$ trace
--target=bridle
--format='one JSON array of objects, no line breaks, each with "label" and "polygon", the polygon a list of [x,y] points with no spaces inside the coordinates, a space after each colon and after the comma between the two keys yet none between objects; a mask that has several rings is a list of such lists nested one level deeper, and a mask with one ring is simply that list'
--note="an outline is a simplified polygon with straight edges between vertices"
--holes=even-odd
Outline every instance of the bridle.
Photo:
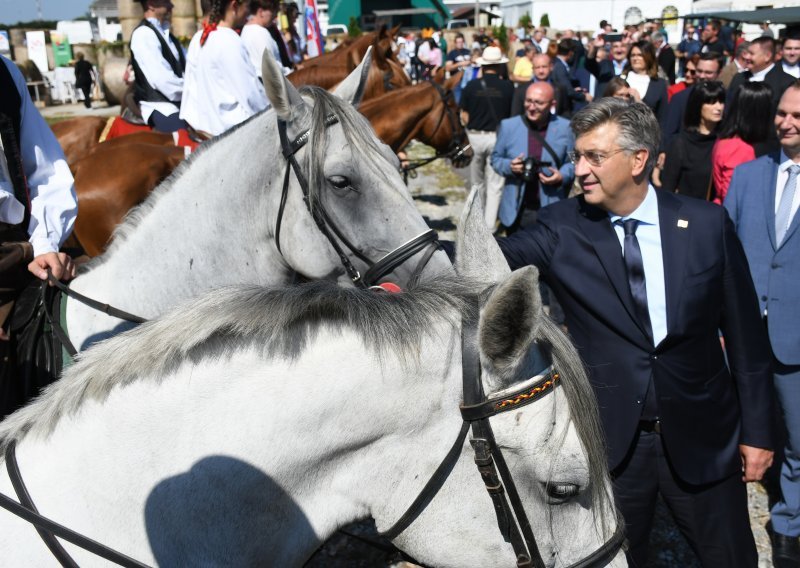
[{"label": "bridle", "polygon": [[[470,442],[475,454],[474,461],[492,501],[501,535],[513,547],[518,568],[546,568],[515,484],[502,453],[495,440],[489,419],[497,414],[518,409],[544,397],[555,389],[560,379],[558,372],[551,366],[547,372],[528,381],[514,391],[497,397],[487,398],[483,389],[477,338],[477,315],[464,320],[461,338],[462,356],[463,403],[460,408],[463,422],[457,439],[418,496],[395,524],[380,535],[392,540],[407,529],[429,504],[441,488],[460,457],[468,432],[472,431]],[[589,555],[572,564],[568,568],[592,568],[607,565],[625,546],[624,523],[617,518],[617,528],[611,538]]]},{"label": "bridle", "polygon": [[[421,272],[439,246],[437,234],[433,229],[427,230],[391,251],[377,261],[372,261],[366,254],[351,243],[329,216],[320,198],[312,205],[308,182],[296,158],[296,154],[310,139],[310,131],[306,130],[293,140],[289,141],[286,122],[278,118],[278,129],[284,158],[287,162],[275,230],[275,240],[278,251],[283,255],[280,240],[281,226],[288,194],[290,172],[293,170],[303,193],[303,200],[317,227],[329,242],[339,258],[341,263],[354,285],[364,288],[374,285],[384,276],[427,247],[428,249],[418,263],[412,275],[412,280],[418,278]],[[363,276],[354,265],[344,248],[348,249],[351,253],[368,267]],[[331,114],[325,120],[326,127],[336,124],[339,120]]]},{"label": "bridle", "polygon": [[447,148],[442,152],[438,152],[432,156],[423,159],[408,161],[408,165],[402,166],[401,171],[406,175],[420,167],[441,158],[448,158],[456,165],[468,165],[466,153],[471,147],[466,130],[461,124],[457,114],[450,105],[450,101],[455,101],[453,93],[450,89],[446,89],[434,81],[429,81],[439,95],[443,108],[435,127],[432,131],[430,138],[434,137],[446,118],[451,128],[453,135]]},{"label": "bridle", "polygon": [[[485,397],[482,384],[477,338],[477,314],[466,318],[462,327],[462,357],[463,403],[460,408],[463,421],[457,439],[422,490],[403,515],[382,536],[391,540],[405,531],[424,510],[444,484],[460,457],[468,432],[472,430],[471,444],[475,453],[475,462],[493,503],[501,536],[514,547],[517,568],[544,568],[545,566],[517,489],[501,451],[495,440],[489,419],[497,414],[518,409],[540,399],[553,391],[558,385],[561,376],[552,366],[546,372],[526,382],[514,391],[490,398]],[[15,441],[11,440],[6,449],[5,458],[7,471],[19,503],[0,492],[0,506],[32,524],[62,567],[77,568],[77,565],[55,537],[60,538],[121,566],[132,568],[148,568],[144,564],[45,517],[39,513],[23,481],[15,456]],[[617,528],[611,538],[589,555],[572,564],[567,568],[596,568],[608,564],[625,546],[624,523],[617,518]]]}]

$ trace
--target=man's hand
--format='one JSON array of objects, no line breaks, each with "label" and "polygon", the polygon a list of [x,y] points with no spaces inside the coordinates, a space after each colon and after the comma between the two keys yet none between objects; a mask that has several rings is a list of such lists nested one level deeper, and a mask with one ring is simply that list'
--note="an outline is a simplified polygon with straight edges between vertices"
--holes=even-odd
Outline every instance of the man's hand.
[{"label": "man's hand", "polygon": [[772,465],[774,452],[770,450],[740,444],[739,448],[742,461],[743,481],[747,482],[758,481],[762,479],[767,469]]},{"label": "man's hand", "polygon": [[552,170],[553,172],[551,176],[547,176],[542,172],[539,173],[539,178],[542,183],[546,185],[552,185],[561,184],[563,181],[563,177],[559,170],[553,168]]},{"label": "man's hand", "polygon": [[516,175],[522,175],[524,171],[524,154],[520,154],[520,155],[513,159],[510,164],[511,171]]},{"label": "man's hand", "polygon": [[49,267],[55,279],[62,280],[71,280],[75,275],[75,267],[71,258],[68,254],[62,253],[49,252],[36,256],[28,266],[28,269],[33,275],[42,280],[47,280],[47,270]]}]

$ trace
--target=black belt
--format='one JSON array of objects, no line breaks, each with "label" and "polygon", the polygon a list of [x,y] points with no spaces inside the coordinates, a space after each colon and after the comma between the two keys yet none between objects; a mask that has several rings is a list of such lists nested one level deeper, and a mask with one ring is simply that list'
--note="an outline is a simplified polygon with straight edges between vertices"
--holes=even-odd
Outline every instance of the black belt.
[{"label": "black belt", "polygon": [[660,420],[657,419],[653,420],[639,420],[639,432],[654,433],[661,434],[661,424]]}]

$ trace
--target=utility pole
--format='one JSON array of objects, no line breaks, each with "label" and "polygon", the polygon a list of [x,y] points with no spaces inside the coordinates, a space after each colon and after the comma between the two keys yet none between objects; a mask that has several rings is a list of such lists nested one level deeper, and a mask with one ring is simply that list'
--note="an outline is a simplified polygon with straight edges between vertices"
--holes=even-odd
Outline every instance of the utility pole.
[{"label": "utility pole", "polygon": [[476,0],[475,4],[474,17],[474,27],[478,28],[480,24],[479,22],[480,14],[480,0]]},{"label": "utility pole", "polygon": [[36,0],[37,15],[37,19],[41,21],[42,20],[43,20],[42,6],[41,1],[43,0]]}]

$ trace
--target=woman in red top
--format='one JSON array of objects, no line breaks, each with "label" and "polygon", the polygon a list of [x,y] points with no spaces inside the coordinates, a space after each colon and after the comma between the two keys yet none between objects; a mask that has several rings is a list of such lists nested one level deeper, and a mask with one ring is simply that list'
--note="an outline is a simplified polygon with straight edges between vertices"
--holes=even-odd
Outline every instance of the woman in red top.
[{"label": "woman in red top", "polygon": [[718,140],[712,151],[712,181],[715,194],[714,202],[721,205],[725,197],[735,167],[756,158],[756,145],[763,144],[768,139],[773,120],[772,105],[772,89],[764,82],[748,82],[742,84],[734,96],[727,114],[721,126]]},{"label": "woman in red top", "polygon": [[684,81],[669,86],[667,90],[668,102],[677,93],[684,90],[690,86],[694,85],[696,76],[696,65],[700,58],[700,54],[694,54],[686,61],[686,65],[684,73]]}]

